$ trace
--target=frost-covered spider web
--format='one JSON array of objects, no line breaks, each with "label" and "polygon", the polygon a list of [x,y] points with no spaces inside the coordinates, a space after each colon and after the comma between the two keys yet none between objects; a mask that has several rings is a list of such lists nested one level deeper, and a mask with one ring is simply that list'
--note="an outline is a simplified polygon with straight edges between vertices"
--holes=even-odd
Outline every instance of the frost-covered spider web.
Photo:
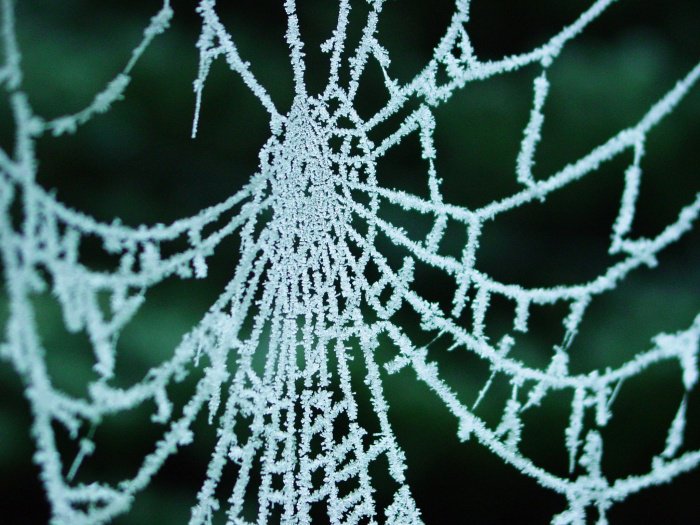
[{"label": "frost-covered spider web", "polygon": [[[421,516],[405,478],[406,460],[391,427],[381,376],[409,367],[456,418],[459,438],[477,441],[500,459],[565,498],[569,505],[551,521],[559,525],[585,524],[592,508],[601,525],[610,506],[645,488],[669,481],[700,464],[700,450],[684,450],[685,398],[669,428],[665,447],[652,459],[649,472],[611,480],[602,468],[602,429],[614,415],[614,399],[625,381],[660,363],[677,362],[685,390],[690,392],[698,381],[699,315],[685,331],[661,335],[621,366],[584,374],[570,373],[568,351],[591,301],[612,290],[636,268],[655,265],[657,254],[688,232],[700,215],[700,194],[690,199],[674,221],[653,238],[632,235],[646,136],[681,100],[700,77],[699,63],[636,122],[551,176],[532,175],[549,88],[548,69],[566,45],[609,7],[613,0],[599,0],[539,48],[500,60],[482,61],[469,40],[469,1],[456,0],[453,16],[428,65],[405,85],[392,78],[389,54],[378,38],[377,26],[384,1],[372,0],[357,46],[348,43],[351,0],[338,0],[337,26],[321,49],[329,56],[330,73],[321,94],[307,93],[304,46],[294,0],[284,2],[295,95],[291,109],[283,114],[242,57],[211,0],[200,0],[197,10],[201,17],[194,136],[207,76],[214,61],[223,61],[242,79],[269,114],[271,135],[259,153],[259,169],[239,192],[219,204],[171,224],[136,228],[102,223],[69,208],[36,183],[35,143],[39,137],[73,132],[125,95],[132,69],[155,37],[166,30],[173,14],[168,0],[153,18],[123,71],[82,112],[51,120],[36,115],[22,87],[21,53],[15,36],[13,1],[2,0],[2,34],[5,62],[0,72],[14,118],[16,147],[12,153],[0,151],[0,237],[9,315],[0,354],[20,374],[32,411],[36,458],[55,524],[98,524],[128,511],[136,494],[146,487],[168,457],[197,438],[192,426],[202,412],[217,429],[217,440],[190,518],[190,524],[210,523],[219,512],[231,523],[310,523],[320,507],[326,523],[421,524]],[[632,152],[608,251],[620,258],[593,280],[575,285],[535,288],[500,282],[478,269],[477,258],[482,228],[501,214],[534,201],[546,201],[552,193],[595,172],[605,161]],[[467,84],[528,67],[540,68],[533,82],[533,102],[513,174],[522,188],[516,193],[474,210],[444,202],[435,165],[433,108],[448,101]],[[206,278],[207,260],[225,238],[238,235],[240,250],[234,276],[198,324],[183,337],[169,358],[128,388],[114,385],[117,337],[143,304],[148,289],[167,279]],[[163,426],[162,436],[131,478],[115,483],[75,483],[75,474],[95,447],[90,432],[102,419],[142,405],[155,405],[153,420]],[[52,386],[35,315],[32,297],[46,290],[59,299],[67,330],[85,333],[91,342],[98,379],[89,385],[87,397],[72,396]],[[519,449],[523,411],[535,409],[547,395],[571,391],[569,424],[562,438],[570,459],[568,477],[540,468]],[[404,307],[420,318],[420,329],[456,352],[469,352],[488,364],[491,374],[475,402],[467,406],[445,382],[429,345],[417,346],[396,315]],[[553,303],[566,305],[565,338],[551,349],[549,365],[538,370],[511,356],[517,333],[527,333],[530,310]],[[419,137],[430,198],[425,198],[378,185],[376,162],[412,134]],[[414,266],[419,263],[440,271],[454,282],[453,302],[448,310],[422,296],[414,285]],[[371,62],[382,69],[388,102],[367,120],[354,109],[363,74]],[[489,425],[477,410],[494,378],[505,379],[513,390],[497,425]],[[431,230],[422,238],[415,238],[377,212],[387,202],[431,219]],[[512,303],[512,330],[495,342],[484,333],[490,304],[495,296]],[[368,432],[359,415],[351,359],[362,360],[377,432]],[[81,256],[80,245],[96,239],[119,263],[112,271],[91,269]],[[383,508],[377,503],[371,466],[385,465],[394,484],[393,500]],[[450,221],[464,230],[467,241],[459,258],[444,253],[445,230]],[[380,141],[370,140],[369,133],[413,103],[417,107]],[[195,391],[180,408],[173,405],[168,389],[194,375]],[[66,459],[59,448],[56,428],[62,426],[80,444],[77,459]],[[381,337],[391,342],[395,357],[381,366],[375,354]],[[406,255],[398,266],[380,250],[379,238],[403,251]],[[236,483],[224,499],[218,490],[223,474],[233,469]],[[256,503],[254,517],[245,508],[247,500]]]}]

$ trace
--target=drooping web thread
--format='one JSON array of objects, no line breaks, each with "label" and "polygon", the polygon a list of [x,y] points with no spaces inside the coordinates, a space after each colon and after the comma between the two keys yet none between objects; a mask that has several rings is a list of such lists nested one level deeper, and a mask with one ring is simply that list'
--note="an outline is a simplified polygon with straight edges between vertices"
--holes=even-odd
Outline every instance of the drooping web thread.
[{"label": "drooping web thread", "polygon": [[[603,443],[600,431],[613,416],[615,396],[625,381],[664,361],[676,362],[687,393],[697,384],[700,314],[686,330],[656,336],[650,345],[618,368],[584,374],[569,373],[567,352],[590,303],[642,266],[654,267],[658,253],[690,231],[700,212],[700,195],[696,195],[657,236],[643,239],[632,235],[646,136],[672,111],[700,77],[699,63],[632,125],[547,178],[532,174],[549,88],[548,69],[566,44],[608,8],[613,0],[599,0],[538,49],[497,60],[481,61],[468,36],[469,1],[458,0],[448,27],[424,70],[405,85],[392,78],[389,53],[379,42],[377,27],[384,1],[372,0],[357,47],[348,46],[350,0],[339,0],[337,26],[321,49],[329,56],[330,72],[325,90],[314,96],[306,92],[304,47],[294,0],[284,2],[295,95],[291,109],[283,115],[243,59],[211,0],[201,0],[200,69],[195,81],[196,109],[194,135],[206,79],[213,61],[222,60],[244,81],[269,114],[271,135],[260,151],[259,169],[240,191],[223,202],[172,224],[130,228],[116,221],[108,225],[65,206],[36,182],[35,142],[40,136],[70,134],[124,96],[133,67],[154,38],[166,30],[173,13],[167,0],[153,18],[123,71],[81,112],[50,120],[35,114],[22,87],[21,53],[15,37],[13,0],[2,0],[2,35],[5,58],[0,77],[8,95],[16,128],[14,153],[0,152],[0,242],[10,312],[0,352],[21,377],[32,412],[37,463],[55,524],[102,524],[129,510],[136,493],[145,488],[169,456],[196,439],[192,423],[204,411],[217,430],[217,439],[189,523],[208,524],[219,511],[231,524],[312,523],[312,508],[321,506],[329,524],[382,523],[405,525],[423,523],[405,478],[406,460],[391,428],[381,377],[409,367],[456,418],[459,438],[477,440],[500,459],[566,499],[566,509],[551,519],[557,525],[585,524],[591,507],[602,525],[610,506],[645,488],[669,481],[700,464],[700,450],[684,450],[685,398],[669,428],[666,447],[654,457],[648,472],[610,480],[601,466]],[[550,194],[596,172],[600,165],[629,151],[632,155],[608,250],[621,258],[593,280],[575,285],[535,288],[499,282],[476,267],[482,227],[503,213],[535,201],[546,201]],[[533,103],[513,173],[522,190],[476,210],[444,202],[435,165],[433,108],[446,102],[467,84],[528,67],[540,68],[533,84]],[[169,278],[206,278],[208,257],[227,236],[240,236],[240,253],[232,280],[199,322],[182,339],[169,358],[128,388],[114,387],[117,336],[144,303],[146,290]],[[96,446],[87,431],[106,417],[148,404],[155,406],[154,421],[163,425],[163,434],[131,478],[116,483],[74,483],[75,472]],[[32,297],[49,290],[60,302],[67,330],[89,336],[98,376],[82,399],[53,387],[46,365],[46,352],[39,337]],[[513,304],[513,332],[527,332],[529,311],[542,305],[565,304],[570,310],[563,320],[566,337],[551,350],[550,365],[535,369],[510,356],[516,340],[508,333],[495,343],[483,333],[490,304],[495,296]],[[555,392],[571,392],[569,424],[562,437],[569,456],[569,476],[560,476],[537,465],[519,450],[522,414]],[[396,319],[399,308],[410,308],[421,320],[421,330],[449,341],[452,351],[472,353],[487,363],[492,374],[473,405],[467,406],[445,382],[428,346],[417,346]],[[419,137],[429,191],[428,199],[378,185],[375,163],[413,133]],[[445,273],[455,282],[452,306],[448,311],[415,292],[413,271],[416,261]],[[354,106],[364,70],[375,61],[382,70],[389,101],[370,119],[361,119]],[[505,378],[513,389],[498,425],[488,425],[477,409],[495,377]],[[377,213],[384,202],[432,219],[430,233],[418,240]],[[360,420],[349,360],[361,360],[378,432],[368,432]],[[79,254],[85,239],[96,239],[121,262],[111,271],[90,269]],[[369,467],[382,460],[396,486],[391,504],[379,509]],[[467,239],[460,258],[440,250],[448,220],[462,225]],[[417,108],[377,144],[367,137],[373,129],[417,100]],[[64,427],[79,444],[78,458],[66,462],[57,445],[56,426]],[[167,389],[196,375],[194,392],[181,408],[173,407]],[[402,266],[394,267],[376,244],[381,237],[406,253]],[[381,337],[392,342],[394,359],[380,367],[375,355]],[[225,502],[217,493],[222,475],[233,467],[236,481]],[[244,516],[246,497],[256,502],[254,518]],[[189,247],[173,254],[164,248],[184,240]],[[367,278],[369,264],[378,269],[378,278]],[[13,221],[11,209],[21,208],[21,222]],[[107,296],[109,308],[101,307],[99,298]],[[458,319],[472,317],[468,329]]]}]

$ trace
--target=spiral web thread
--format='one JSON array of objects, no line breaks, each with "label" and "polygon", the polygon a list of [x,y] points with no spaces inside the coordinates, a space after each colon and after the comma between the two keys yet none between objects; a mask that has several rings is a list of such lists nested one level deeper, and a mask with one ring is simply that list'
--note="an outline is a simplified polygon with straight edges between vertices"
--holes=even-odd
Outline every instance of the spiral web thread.
[{"label": "spiral web thread", "polygon": [[[475,439],[504,461],[567,499],[568,507],[552,519],[553,525],[585,524],[591,507],[602,525],[610,506],[647,487],[667,482],[699,464],[700,450],[683,450],[686,398],[668,430],[667,442],[645,474],[608,480],[601,466],[603,443],[600,431],[612,416],[614,398],[623,382],[664,361],[677,362],[686,391],[697,385],[700,314],[686,331],[655,336],[652,345],[618,368],[580,375],[569,373],[567,350],[592,299],[613,289],[636,268],[656,265],[656,255],[691,230],[700,212],[699,194],[653,239],[631,236],[647,134],[669,114],[699,79],[699,63],[634,124],[547,178],[532,174],[549,87],[548,68],[566,45],[614,2],[598,0],[569,25],[536,50],[491,61],[480,60],[468,37],[469,1],[457,0],[451,21],[425,69],[405,85],[391,78],[389,54],[376,37],[383,0],[372,0],[358,46],[347,48],[350,0],[339,0],[337,26],[321,49],[329,56],[330,72],[325,90],[313,96],[306,93],[304,48],[294,0],[284,1],[295,97],[291,110],[282,115],[243,59],[218,16],[214,0],[201,0],[200,68],[196,81],[195,135],[205,82],[212,62],[224,59],[269,112],[271,135],[261,150],[259,170],[240,191],[221,203],[172,224],[130,228],[116,221],[108,225],[64,206],[36,182],[35,140],[70,133],[123,98],[132,69],[155,37],[166,30],[173,13],[167,0],[150,22],[122,72],[81,112],[49,120],[35,114],[22,87],[21,53],[15,38],[13,0],[1,0],[4,61],[0,74],[15,119],[15,152],[0,151],[0,243],[10,312],[0,352],[21,377],[32,412],[36,457],[55,524],[101,524],[128,510],[136,493],[147,486],[166,459],[195,438],[191,425],[203,411],[218,430],[216,444],[189,520],[192,525],[210,523],[219,509],[231,524],[311,524],[313,509],[320,507],[330,523],[419,524],[422,520],[405,479],[406,459],[391,430],[381,376],[409,367],[457,419],[460,439]],[[621,257],[594,280],[576,285],[536,289],[499,282],[476,268],[477,250],[483,226],[503,213],[534,201],[546,201],[550,194],[595,172],[600,165],[626,152],[633,153],[608,251]],[[507,74],[528,66],[540,68],[533,84],[533,102],[514,172],[522,190],[476,210],[444,203],[435,166],[433,107],[445,103],[467,83]],[[147,289],[168,278],[206,278],[207,260],[224,238],[240,236],[240,257],[232,280],[199,322],[183,338],[170,357],[129,388],[113,387],[117,336],[142,305]],[[84,429],[111,415],[151,402],[156,407],[152,419],[164,426],[162,436],[132,477],[116,484],[72,482],[78,467],[96,446]],[[99,379],[90,384],[87,398],[72,397],[51,385],[31,297],[48,290],[60,301],[66,329],[89,336]],[[549,367],[537,370],[508,355],[516,341],[508,334],[494,344],[483,333],[490,300],[498,295],[513,304],[513,331],[528,332],[528,312],[540,305],[567,304],[564,341],[552,349]],[[519,450],[522,413],[556,391],[571,392],[570,420],[564,436],[571,475],[558,476],[536,465]],[[394,317],[405,306],[420,317],[422,330],[449,341],[452,350],[472,353],[489,364],[491,375],[473,406],[465,405],[443,379],[427,347],[416,347]],[[427,169],[429,199],[378,186],[375,170],[377,160],[411,134],[417,134]],[[443,272],[455,281],[451,312],[427,300],[413,289],[413,271],[416,261]],[[364,70],[376,62],[383,73],[389,101],[372,117],[364,121],[353,107]],[[478,414],[478,405],[496,375],[513,386],[499,425],[491,427]],[[415,239],[377,213],[383,202],[430,218],[433,226],[425,238]],[[349,360],[360,359],[379,432],[369,433],[360,422]],[[93,270],[80,260],[80,244],[87,238],[100,240],[105,251],[121,261],[113,271]],[[392,503],[378,509],[369,468],[382,458],[396,487]],[[465,229],[467,241],[460,258],[441,253],[441,243],[449,220]],[[377,144],[368,138],[369,132],[412,102],[418,103],[396,130]],[[57,446],[56,426],[63,426],[80,445],[77,459],[65,464]],[[177,410],[168,397],[168,387],[196,375],[194,394]],[[380,237],[407,253],[400,268],[395,268],[376,246]],[[226,503],[215,493],[226,467],[236,469],[235,484]],[[391,340],[396,357],[381,367],[374,356],[379,336]],[[244,500],[255,500],[255,518],[245,517]],[[184,240],[188,248],[169,255],[165,247]],[[378,268],[377,279],[367,279],[368,264]],[[12,221],[11,208],[20,206],[21,222]],[[253,366],[256,354],[265,362],[260,371]],[[102,295],[110,298],[107,310],[98,303]],[[471,316],[469,330],[458,320]]]}]

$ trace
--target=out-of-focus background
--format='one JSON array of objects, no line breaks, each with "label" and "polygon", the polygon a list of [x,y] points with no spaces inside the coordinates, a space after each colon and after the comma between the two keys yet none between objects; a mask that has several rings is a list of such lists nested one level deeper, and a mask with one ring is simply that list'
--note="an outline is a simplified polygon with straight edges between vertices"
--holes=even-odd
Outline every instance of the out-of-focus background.
[{"label": "out-of-focus background", "polygon": [[[74,135],[39,140],[39,181],[68,205],[106,221],[119,217],[128,224],[168,222],[220,201],[238,189],[257,168],[257,151],[269,135],[264,111],[238,78],[219,60],[206,84],[198,138],[190,139],[199,23],[193,2],[176,2],[172,29],[155,41],[136,69],[126,99]],[[621,129],[634,123],[700,59],[700,2],[687,0],[649,1],[621,0],[565,49],[550,71],[551,89],[535,173],[544,178],[592,149]],[[393,426],[407,457],[409,482],[427,524],[544,524],[566,504],[472,442],[459,443],[455,419],[408,370],[384,380]],[[22,0],[16,4],[26,89],[37,112],[50,118],[80,109],[123,67],[147,22],[158,9],[158,0]],[[506,214],[485,229],[477,265],[498,279],[534,287],[590,280],[611,263],[607,248],[630,155],[625,154],[547,200]],[[436,111],[437,166],[446,202],[475,207],[515,192],[515,161],[532,100],[531,82],[539,71],[534,67],[467,86]],[[615,366],[649,347],[652,335],[687,328],[700,310],[700,231],[695,231],[661,254],[658,268],[637,270],[617,290],[595,300],[571,349],[572,368],[582,371]],[[206,281],[177,281],[157,288],[121,338],[119,369],[126,384],[166,357],[184,333],[195,324],[231,276],[237,260],[234,242],[220,246]],[[659,232],[700,189],[700,89],[696,88],[669,118],[649,135],[635,234],[651,236]],[[613,406],[614,419],[605,429],[604,466],[611,476],[645,472],[664,446],[666,431],[684,394],[679,370],[672,364],[660,366],[623,386]],[[20,382],[6,363],[0,363],[0,522],[10,525],[47,523],[48,510],[32,459],[30,418]],[[591,2],[473,0],[469,31],[480,58],[496,58],[534,48],[579,15]],[[222,14],[243,55],[282,110],[290,107],[292,84],[284,38],[284,13],[281,0],[221,3]],[[194,444],[172,459],[117,524],[186,523],[214,441],[213,430],[201,421]],[[391,74],[405,82],[421,69],[448,23],[453,1],[388,0],[381,20],[378,38],[392,54]],[[611,524],[700,524],[697,499],[700,471],[632,497],[609,512]],[[85,469],[108,480],[117,480],[133,472],[160,432],[148,418],[149,408],[106,421],[95,434],[104,453]],[[86,340],[65,333],[57,303],[48,296],[37,298],[38,316],[54,382],[72,393],[82,393],[93,357]],[[570,399],[554,396],[526,415],[522,449],[538,463],[564,475],[567,463],[564,436]],[[301,28],[309,59],[308,81],[312,90],[322,88],[327,69],[317,45],[331,34],[336,2],[300,0]],[[417,140],[409,140],[379,164],[379,183],[425,195],[428,183]],[[566,310],[554,307],[533,312],[531,335],[517,339],[525,362],[545,366],[562,333],[560,322]],[[451,385],[467,400],[473,399],[488,377],[488,369],[463,351],[436,357]],[[419,268],[417,287],[448,303],[453,292],[448,279]],[[368,114],[384,100],[380,75],[369,74],[361,91],[360,110]],[[696,393],[688,397],[687,448],[700,447],[700,397]],[[487,420],[497,424],[508,389],[498,383],[479,409]],[[11,149],[13,131],[6,100],[0,100],[0,146]],[[494,333],[505,330],[509,321],[496,304],[492,320]],[[0,318],[4,319],[7,299],[1,295]],[[457,251],[463,241],[456,235],[449,240]],[[358,15],[350,20],[357,31],[363,19]],[[366,12],[365,2],[358,2],[358,13]]]}]

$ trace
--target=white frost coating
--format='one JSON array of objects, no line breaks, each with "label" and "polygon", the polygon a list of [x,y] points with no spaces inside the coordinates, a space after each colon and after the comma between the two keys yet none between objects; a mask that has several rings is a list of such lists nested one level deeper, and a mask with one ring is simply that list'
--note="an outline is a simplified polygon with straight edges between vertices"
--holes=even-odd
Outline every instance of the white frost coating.
[{"label": "white frost coating", "polygon": [[[602,427],[614,416],[612,402],[625,381],[664,361],[677,362],[687,392],[697,384],[700,314],[689,328],[674,334],[658,334],[651,347],[617,368],[582,374],[570,373],[568,350],[589,305],[598,295],[612,290],[635,269],[656,264],[655,256],[691,229],[700,215],[700,195],[691,196],[675,220],[653,239],[634,239],[632,233],[646,135],[677,105],[700,77],[699,63],[635,124],[549,177],[533,177],[532,168],[544,121],[544,102],[551,87],[545,72],[567,43],[607,9],[613,0],[598,0],[567,27],[534,50],[493,61],[481,61],[468,36],[469,1],[456,0],[454,14],[428,65],[405,86],[391,77],[391,59],[376,34],[384,0],[373,0],[356,48],[346,46],[351,2],[339,0],[337,26],[321,47],[330,59],[328,82],[320,96],[307,93],[303,42],[295,0],[283,2],[296,98],[284,116],[251,71],[219,17],[214,0],[201,0],[200,66],[194,84],[196,134],[206,79],[213,61],[223,58],[269,112],[271,136],[261,149],[259,170],[245,187],[225,201],[172,224],[130,228],[117,221],[107,225],[63,205],[36,183],[35,141],[41,136],[67,133],[109,109],[126,94],[133,67],[155,37],[166,30],[173,13],[167,0],[151,21],[123,70],[81,111],[52,120],[36,115],[23,91],[20,49],[15,38],[13,0],[1,0],[3,62],[0,81],[8,96],[16,129],[16,151],[0,151],[0,248],[10,310],[0,354],[20,374],[32,412],[36,456],[55,525],[104,523],[129,509],[136,493],[146,487],[167,458],[197,438],[190,427],[201,412],[207,412],[218,438],[189,522],[208,525],[220,511],[231,524],[243,525],[244,500],[257,502],[256,523],[310,524],[312,506],[323,505],[330,524],[377,523],[418,525],[422,518],[405,479],[406,460],[391,427],[381,376],[409,367],[457,419],[460,439],[473,439],[547,489],[560,493],[569,504],[551,523],[583,525],[592,507],[603,525],[609,508],[633,493],[670,480],[700,464],[700,450],[682,451],[687,408],[685,398],[668,430],[666,445],[647,473],[609,480],[604,472]],[[628,150],[634,151],[609,249],[623,257],[590,282],[540,289],[498,282],[477,268],[477,253],[483,225],[504,212],[532,202],[594,173],[601,164]],[[444,202],[435,165],[433,105],[445,102],[466,84],[529,66],[541,68],[514,175],[526,188],[475,211]],[[208,258],[225,237],[238,234],[242,244],[234,276],[216,302],[174,350],[171,357],[128,388],[113,387],[118,335],[143,304],[147,289],[168,278],[206,278]],[[163,435],[132,477],[116,484],[72,482],[95,448],[94,433],[102,417],[152,403],[154,421],[163,425]],[[47,352],[38,337],[32,295],[50,290],[62,307],[66,329],[89,336],[98,375],[84,398],[72,397],[52,386],[44,359]],[[497,295],[513,303],[513,331],[527,332],[529,312],[541,305],[564,303],[570,312],[562,321],[565,337],[545,369],[531,368],[510,355],[516,340],[508,333],[493,345],[487,334],[489,302]],[[441,376],[426,347],[417,348],[396,320],[396,312],[405,306],[421,318],[421,327],[450,340],[450,349],[474,353],[488,364],[492,372],[471,407],[462,403]],[[518,450],[525,421],[520,416],[556,391],[571,398],[569,424],[563,436],[571,471],[565,476],[546,471]],[[427,169],[428,199],[378,186],[375,162],[414,132],[418,136]],[[454,279],[454,300],[449,313],[420,296],[412,287],[416,261],[441,270]],[[353,105],[365,68],[375,60],[383,72],[389,102],[366,121],[358,115]],[[434,225],[424,239],[414,240],[399,227],[377,216],[382,201],[431,217]],[[495,378],[505,378],[513,388],[499,424],[492,429],[476,412]],[[361,361],[378,432],[368,433],[360,419],[349,361]],[[112,271],[95,271],[80,260],[80,243],[95,237],[119,262]],[[379,509],[369,466],[382,458],[396,489],[391,504]],[[465,228],[467,239],[460,260],[440,253],[440,245],[449,219]],[[367,134],[413,99],[419,106],[377,145]],[[169,400],[168,387],[190,375],[197,377],[194,395],[179,409]],[[79,443],[76,460],[65,463],[54,435],[58,423]],[[407,253],[400,268],[394,268],[375,245],[379,235]],[[383,368],[374,360],[380,337],[389,339],[397,354]],[[226,468],[236,467],[236,482],[226,502],[216,492]],[[180,240],[188,247],[174,254],[162,248]],[[19,227],[11,218],[11,208],[23,210]],[[99,307],[98,294],[109,297],[109,310]],[[370,283],[367,266],[378,268],[379,277]],[[436,80],[442,67],[448,76],[442,85]],[[254,358],[263,363],[262,371],[253,366]]]},{"label": "white frost coating", "polygon": [[532,168],[534,164],[534,156],[537,145],[541,139],[541,131],[544,121],[543,106],[549,90],[549,83],[544,71],[534,82],[534,100],[529,122],[525,129],[524,138],[521,144],[521,148],[517,160],[517,164],[516,168],[518,181],[527,186],[533,186],[535,182],[532,172]]}]

